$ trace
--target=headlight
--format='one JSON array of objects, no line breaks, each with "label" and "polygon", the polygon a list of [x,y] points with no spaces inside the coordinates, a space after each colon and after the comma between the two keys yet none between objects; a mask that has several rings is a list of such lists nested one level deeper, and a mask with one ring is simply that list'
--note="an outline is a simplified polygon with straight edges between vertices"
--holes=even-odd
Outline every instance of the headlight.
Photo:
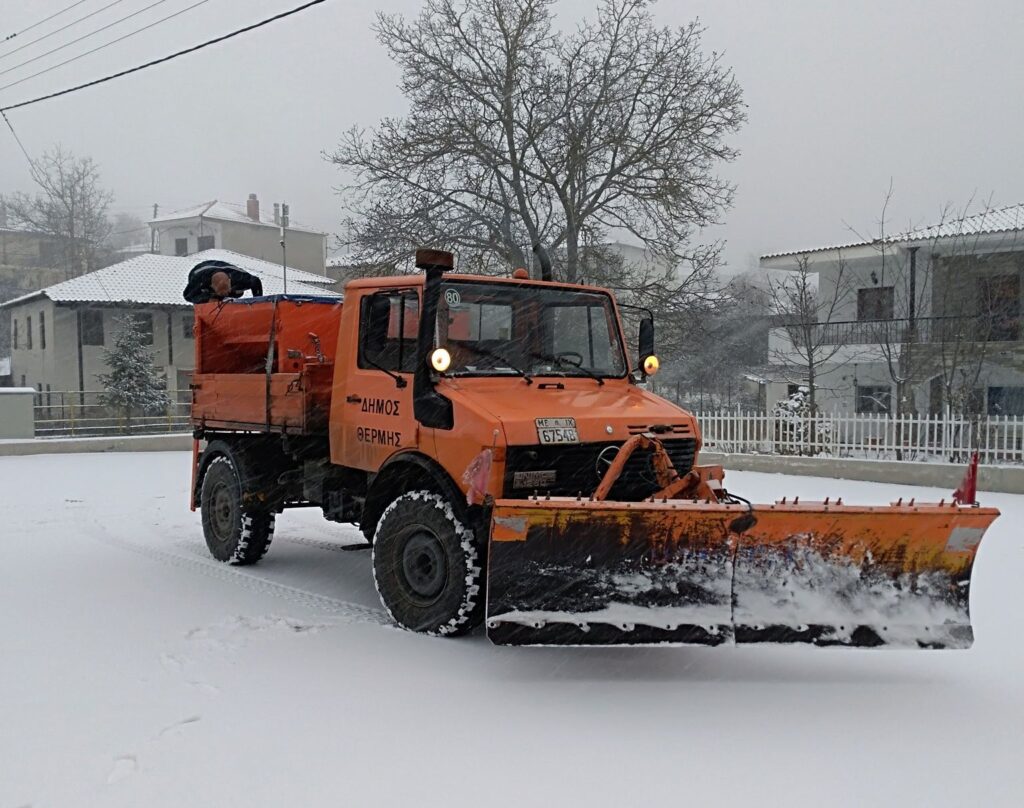
[{"label": "headlight", "polygon": [[649,376],[656,374],[661,366],[658,358],[653,354],[646,357],[643,362],[643,369],[645,374]]},{"label": "headlight", "polygon": [[446,371],[451,366],[451,354],[444,348],[437,348],[432,353],[430,359],[431,365],[437,372],[442,373]]}]

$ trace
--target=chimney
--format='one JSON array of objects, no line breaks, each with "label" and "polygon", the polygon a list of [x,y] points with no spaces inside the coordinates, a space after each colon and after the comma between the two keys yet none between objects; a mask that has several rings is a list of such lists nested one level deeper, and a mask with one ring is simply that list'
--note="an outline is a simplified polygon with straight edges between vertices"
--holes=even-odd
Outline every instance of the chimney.
[{"label": "chimney", "polygon": [[280,203],[274,203],[273,208],[273,220],[275,225],[280,225]]},{"label": "chimney", "polygon": [[256,193],[250,193],[246,205],[246,214],[254,222],[260,222],[260,215],[259,202]]}]

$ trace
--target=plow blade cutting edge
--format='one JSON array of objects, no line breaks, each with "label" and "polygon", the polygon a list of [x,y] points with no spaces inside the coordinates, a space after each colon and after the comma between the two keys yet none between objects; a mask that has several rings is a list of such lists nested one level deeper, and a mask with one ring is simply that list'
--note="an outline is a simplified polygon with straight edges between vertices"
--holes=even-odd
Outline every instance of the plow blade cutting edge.
[{"label": "plow blade cutting edge", "polygon": [[879,508],[820,503],[753,505],[680,501],[611,502],[569,498],[532,498],[528,500],[499,500],[493,505],[488,572],[487,634],[494,643],[520,645],[580,645],[802,643],[859,647],[966,648],[974,642],[968,608],[971,568],[984,531],[998,515],[997,509],[945,504],[895,504]]}]

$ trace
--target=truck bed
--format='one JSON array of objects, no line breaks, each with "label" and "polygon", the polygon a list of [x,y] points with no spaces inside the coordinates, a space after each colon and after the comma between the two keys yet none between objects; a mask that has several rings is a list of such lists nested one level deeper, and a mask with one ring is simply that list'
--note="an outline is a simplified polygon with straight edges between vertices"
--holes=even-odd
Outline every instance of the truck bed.
[{"label": "truck bed", "polygon": [[192,423],[194,428],[281,432],[292,434],[326,434],[342,303],[339,298],[278,295],[207,303],[195,307],[195,369],[192,386]]}]

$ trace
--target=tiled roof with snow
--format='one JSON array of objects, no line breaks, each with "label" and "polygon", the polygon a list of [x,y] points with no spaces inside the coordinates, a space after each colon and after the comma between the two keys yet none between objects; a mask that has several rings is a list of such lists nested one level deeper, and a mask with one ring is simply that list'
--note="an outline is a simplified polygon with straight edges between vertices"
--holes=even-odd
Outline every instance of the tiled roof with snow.
[{"label": "tiled roof with snow", "polygon": [[887,238],[832,245],[801,250],[779,252],[762,255],[761,260],[846,249],[884,243],[901,244],[922,241],[932,241],[945,238],[961,238],[1024,231],[1024,203],[996,209],[990,209],[968,216],[952,216],[940,223],[910,230]]},{"label": "tiled roof with snow", "polygon": [[912,230],[899,236],[889,239],[889,241],[915,241],[954,237],[977,236],[1024,230],[1024,204],[1017,204],[1002,208],[988,210],[969,216],[952,217],[938,224]]},{"label": "tiled roof with snow", "polygon": [[[261,205],[260,212],[260,222],[256,222],[248,216],[246,205],[215,200],[186,208],[168,212],[149,220],[149,224],[157,224],[201,217],[208,219],[274,227],[280,227],[274,222],[272,212],[265,210]],[[288,230],[306,232],[321,235],[325,234],[311,227],[290,221]]]},{"label": "tiled roof with snow", "polygon": [[[148,254],[129,259],[0,304],[0,308],[15,305],[40,296],[45,296],[56,302],[83,302],[115,304],[132,303],[147,305],[188,305],[182,296],[190,270],[203,259],[225,261],[258,276],[262,282],[264,293],[268,295],[284,293],[282,270],[280,265],[225,250],[214,249],[183,257]],[[290,268],[288,274],[288,294],[339,296],[337,292],[324,288],[333,284],[333,279]]]}]

